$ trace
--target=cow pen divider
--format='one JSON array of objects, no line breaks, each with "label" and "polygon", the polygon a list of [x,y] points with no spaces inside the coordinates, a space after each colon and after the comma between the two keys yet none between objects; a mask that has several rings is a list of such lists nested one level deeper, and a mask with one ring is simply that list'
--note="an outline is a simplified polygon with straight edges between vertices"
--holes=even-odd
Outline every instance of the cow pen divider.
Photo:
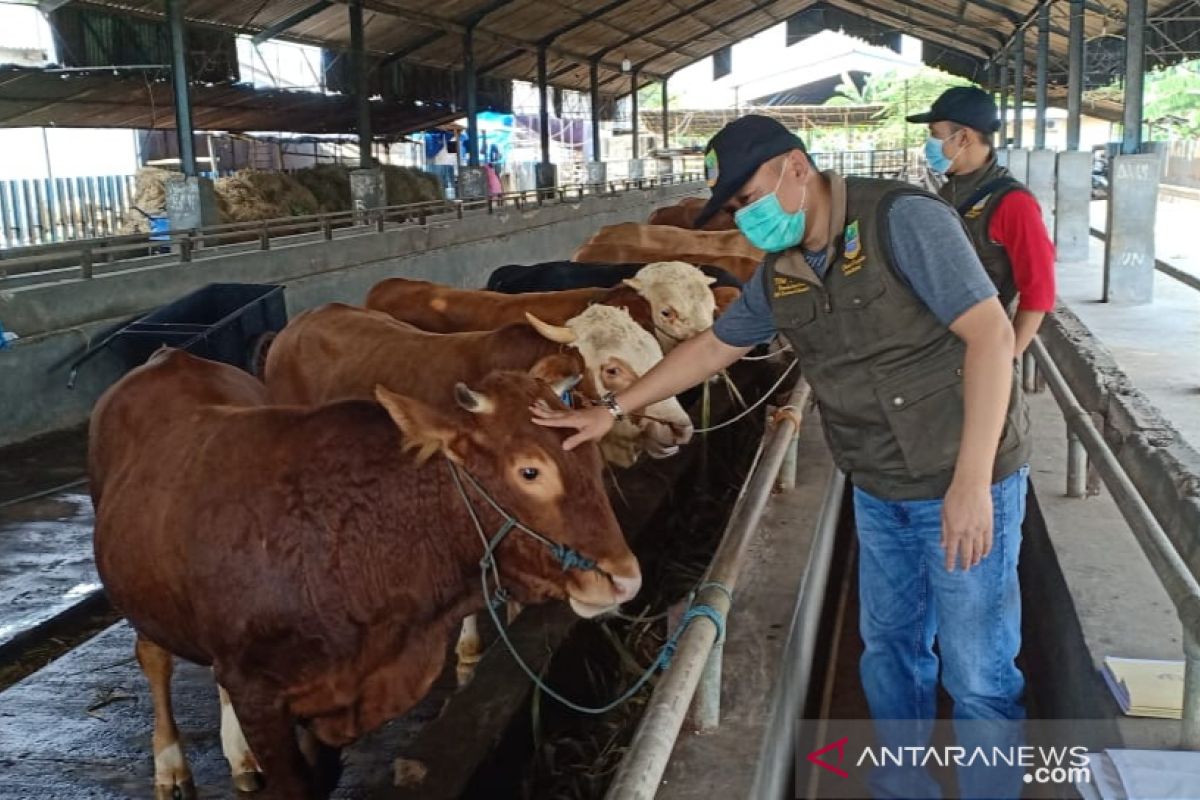
[{"label": "cow pen divider", "polygon": [[[660,677],[637,730],[606,795],[606,800],[648,800],[654,797],[689,709],[701,732],[719,727],[722,649],[715,623],[689,625],[681,636],[668,669]],[[808,384],[801,378],[793,389],[786,405],[775,414],[757,459],[739,495],[721,541],[692,604],[711,606],[727,621],[738,577],[775,485],[795,486],[795,454],[803,411],[811,394]],[[826,576],[844,483],[840,473],[835,470],[809,568],[814,569],[813,562],[824,558]],[[825,580],[805,581],[804,596],[808,596],[813,585],[813,605],[819,606]],[[831,515],[835,523],[826,526],[824,516]]]},{"label": "cow pen divider", "polygon": [[1037,377],[1026,374],[1026,380],[1037,386],[1044,379],[1060,409],[1067,427],[1068,458],[1066,496],[1085,498],[1089,462],[1100,476],[1175,607],[1182,625],[1185,671],[1180,746],[1192,750],[1200,750],[1200,584],[1115,455],[1087,411],[1081,406],[1067,381],[1040,339],[1035,337],[1029,349],[1038,372]]},{"label": "cow pen divider", "polygon": [[206,249],[216,254],[222,245],[249,245],[260,250],[271,250],[273,238],[318,234],[325,242],[333,239],[335,230],[349,230],[357,233],[382,232],[407,223],[424,225],[431,221],[461,221],[475,215],[513,209],[521,211],[546,205],[581,202],[585,197],[609,197],[629,192],[700,181],[698,174],[682,173],[648,178],[560,186],[550,192],[534,190],[512,192],[486,197],[432,201],[289,217],[259,221],[220,224],[166,233],[144,233],[73,241],[5,251],[0,259],[0,282],[28,274],[55,280],[96,277],[95,265],[137,258],[156,258],[156,263],[189,263],[204,255]]}]

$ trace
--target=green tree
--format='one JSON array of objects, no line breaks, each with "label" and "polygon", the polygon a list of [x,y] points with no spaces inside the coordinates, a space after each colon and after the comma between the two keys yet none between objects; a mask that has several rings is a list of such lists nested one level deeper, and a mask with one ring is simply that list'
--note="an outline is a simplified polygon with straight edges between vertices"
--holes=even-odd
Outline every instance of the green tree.
[{"label": "green tree", "polygon": [[934,100],[947,89],[955,86],[974,85],[964,79],[931,67],[923,66],[916,71],[892,71],[870,75],[866,80],[861,90],[844,73],[843,81],[836,89],[837,93],[826,102],[826,106],[848,106],[877,105],[881,107],[875,116],[879,124],[872,132],[876,147],[882,149],[897,148],[921,141],[925,135],[924,126],[907,123],[905,117],[928,109]]},{"label": "green tree", "polygon": [[1192,61],[1154,70],[1146,75],[1144,87],[1144,117],[1154,128],[1165,131],[1169,138],[1192,138],[1200,136],[1200,61]]},{"label": "green tree", "polygon": [[[639,110],[659,110],[662,106],[662,95],[661,84],[653,83],[640,88],[638,96]],[[668,86],[668,102],[671,109],[680,108],[680,95],[671,91]]]}]

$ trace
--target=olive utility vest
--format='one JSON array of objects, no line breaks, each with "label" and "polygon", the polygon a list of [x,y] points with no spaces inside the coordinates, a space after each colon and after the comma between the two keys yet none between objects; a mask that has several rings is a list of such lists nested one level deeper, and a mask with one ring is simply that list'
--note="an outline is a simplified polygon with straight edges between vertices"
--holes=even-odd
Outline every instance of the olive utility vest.
[{"label": "olive utility vest", "polygon": [[[934,499],[947,491],[957,459],[964,416],[962,371],[965,346],[918,298],[895,271],[889,245],[887,216],[894,199],[907,194],[930,195],[905,183],[873,179],[845,178],[833,174],[834,226],[844,226],[831,243],[828,267],[823,280],[816,277],[798,248],[768,256],[762,274],[778,330],[790,341],[821,408],[824,431],[836,463],[862,489],[885,500]],[[1010,474],[1027,461],[1028,418],[1023,395],[1014,369],[1009,408],[994,467],[994,481]],[[838,205],[844,190],[845,216]]]},{"label": "olive utility vest", "polygon": [[[1007,169],[998,164],[994,154],[984,167],[969,175],[951,175],[938,194],[957,210],[962,218],[973,245],[985,269],[997,288],[1001,304],[1011,316],[1015,308],[1017,289],[1009,257],[1003,246],[991,239],[988,233],[992,217],[1002,198],[1011,191],[1028,191],[1025,187],[1011,175]],[[988,190],[980,197],[975,196],[985,186]]]}]

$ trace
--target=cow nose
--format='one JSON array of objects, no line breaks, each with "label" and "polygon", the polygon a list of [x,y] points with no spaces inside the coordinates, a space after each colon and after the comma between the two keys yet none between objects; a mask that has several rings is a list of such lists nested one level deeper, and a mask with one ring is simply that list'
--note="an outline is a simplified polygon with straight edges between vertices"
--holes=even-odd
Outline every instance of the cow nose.
[{"label": "cow nose", "polygon": [[614,588],[614,595],[615,599],[618,604],[627,602],[635,597],[640,589],[642,581],[640,572],[631,577],[621,576],[611,576],[611,581]]}]

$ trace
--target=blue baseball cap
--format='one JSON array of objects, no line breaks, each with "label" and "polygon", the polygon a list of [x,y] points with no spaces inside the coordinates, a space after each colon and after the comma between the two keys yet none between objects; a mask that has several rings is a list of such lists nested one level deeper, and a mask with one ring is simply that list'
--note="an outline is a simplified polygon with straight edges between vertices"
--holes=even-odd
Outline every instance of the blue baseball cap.
[{"label": "blue baseball cap", "polygon": [[911,123],[931,123],[941,121],[949,121],[975,130],[985,134],[991,134],[1000,129],[999,114],[995,103],[988,93],[976,87],[953,87],[942,93],[933,103],[928,112],[907,116],[906,120]]},{"label": "blue baseball cap", "polygon": [[762,164],[777,156],[795,149],[806,152],[803,141],[774,118],[760,115],[746,115],[727,124],[709,141],[705,149],[705,177],[712,195],[693,223],[693,227],[698,229],[727,204],[747,183]]}]

